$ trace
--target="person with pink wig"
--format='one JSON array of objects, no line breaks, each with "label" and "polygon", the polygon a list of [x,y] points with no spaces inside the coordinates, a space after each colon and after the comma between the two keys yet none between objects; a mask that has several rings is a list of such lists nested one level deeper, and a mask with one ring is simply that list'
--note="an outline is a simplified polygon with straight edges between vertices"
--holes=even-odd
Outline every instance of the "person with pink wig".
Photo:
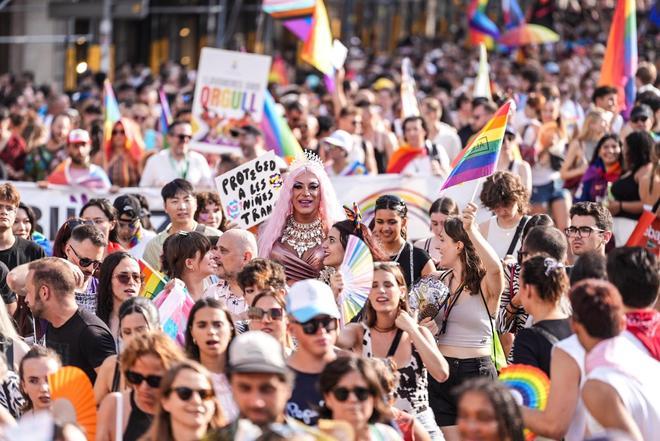
[{"label": "person with pink wig", "polygon": [[300,280],[318,278],[323,265],[324,252],[321,245],[334,223],[345,218],[343,211],[338,201],[332,185],[317,155],[308,154],[304,159],[294,161],[289,172],[285,177],[279,198],[268,221],[262,226],[258,236],[259,256],[276,260],[284,266],[288,285]]}]

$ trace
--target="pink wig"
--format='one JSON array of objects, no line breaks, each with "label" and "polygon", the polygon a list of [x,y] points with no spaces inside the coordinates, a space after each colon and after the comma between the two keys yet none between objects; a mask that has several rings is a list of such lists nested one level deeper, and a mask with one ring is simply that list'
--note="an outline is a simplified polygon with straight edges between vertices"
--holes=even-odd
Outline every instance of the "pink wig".
[{"label": "pink wig", "polygon": [[261,226],[258,236],[259,256],[263,258],[269,258],[274,243],[280,238],[287,220],[293,211],[292,192],[296,178],[306,172],[310,172],[318,179],[320,186],[320,203],[319,210],[325,236],[335,222],[345,219],[344,211],[339,203],[332,184],[325,171],[320,167],[307,165],[293,170],[285,176],[282,188],[278,199],[268,220]]}]

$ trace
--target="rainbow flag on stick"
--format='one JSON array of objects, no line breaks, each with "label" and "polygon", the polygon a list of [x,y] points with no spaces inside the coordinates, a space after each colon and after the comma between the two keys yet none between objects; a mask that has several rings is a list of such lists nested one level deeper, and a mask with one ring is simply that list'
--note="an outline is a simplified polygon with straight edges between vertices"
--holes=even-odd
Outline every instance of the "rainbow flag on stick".
[{"label": "rainbow flag on stick", "polygon": [[161,273],[157,271],[141,259],[138,259],[138,263],[140,267],[143,277],[143,281],[141,289],[140,296],[153,300],[164,288],[167,282],[167,278]]},{"label": "rainbow flag on stick", "polygon": [[301,53],[301,58],[308,63],[327,75],[332,75],[334,71],[329,55],[332,53],[333,41],[327,12],[323,0],[316,0],[316,4],[312,18],[312,28],[307,38],[304,43]]},{"label": "rainbow flag on stick", "polygon": [[173,121],[173,116],[172,116],[168,100],[162,87],[159,91],[159,98],[161,109],[161,114],[159,120],[159,126],[160,132],[164,135],[168,133],[169,126]]},{"label": "rainbow flag on stick", "polygon": [[303,155],[303,151],[299,143],[284,118],[278,113],[275,101],[269,91],[265,90],[264,109],[260,127],[264,134],[267,148],[273,150],[276,154],[284,159],[289,163],[295,158]]},{"label": "rainbow flag on stick", "polygon": [[104,82],[104,145],[111,139],[113,126],[116,122],[120,120],[121,116],[118,104],[110,81],[107,78]]},{"label": "rainbow flag on stick", "polygon": [[634,103],[636,90],[635,83],[635,75],[638,63],[637,40],[636,7],[636,0],[619,0],[617,3],[608,39],[606,51],[601,69],[599,84],[615,87],[619,90],[619,104],[625,111],[630,111]]},{"label": "rainbow flag on stick", "polygon": [[506,128],[509,112],[513,103],[510,99],[502,106],[497,111],[493,117],[473,138],[466,148],[461,151],[452,164],[453,168],[449,175],[443,184],[441,190],[454,186],[461,183],[477,179],[491,175],[495,170]]}]

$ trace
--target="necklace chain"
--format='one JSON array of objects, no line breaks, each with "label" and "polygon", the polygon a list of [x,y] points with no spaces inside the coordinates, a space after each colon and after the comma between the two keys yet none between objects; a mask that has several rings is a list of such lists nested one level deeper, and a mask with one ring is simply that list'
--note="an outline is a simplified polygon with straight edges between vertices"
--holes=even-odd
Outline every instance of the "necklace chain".
[{"label": "necklace chain", "polygon": [[324,236],[321,220],[319,219],[309,224],[299,223],[294,220],[292,216],[288,218],[287,223],[282,235],[281,243],[285,243],[292,247],[296,252],[299,258],[307,251],[322,243]]}]

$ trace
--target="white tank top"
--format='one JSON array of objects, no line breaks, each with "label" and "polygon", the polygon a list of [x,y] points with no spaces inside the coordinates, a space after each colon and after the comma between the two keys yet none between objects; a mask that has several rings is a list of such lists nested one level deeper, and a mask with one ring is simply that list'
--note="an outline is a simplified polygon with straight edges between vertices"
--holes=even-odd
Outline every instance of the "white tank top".
[{"label": "white tank top", "polygon": [[[488,241],[495,251],[500,259],[504,258],[515,235],[518,224],[515,225],[511,228],[503,228],[499,226],[496,216],[492,216],[489,220],[488,229]],[[520,236],[512,254],[515,256],[520,246]]]},{"label": "white tank top", "polygon": [[564,440],[567,441],[581,441],[585,438],[585,434],[587,425],[587,412],[581,397],[581,390],[585,381],[585,371],[584,367],[585,355],[585,351],[575,334],[556,343],[553,349],[558,348],[562,350],[572,358],[577,364],[580,370],[580,378],[579,393],[575,411]]}]

